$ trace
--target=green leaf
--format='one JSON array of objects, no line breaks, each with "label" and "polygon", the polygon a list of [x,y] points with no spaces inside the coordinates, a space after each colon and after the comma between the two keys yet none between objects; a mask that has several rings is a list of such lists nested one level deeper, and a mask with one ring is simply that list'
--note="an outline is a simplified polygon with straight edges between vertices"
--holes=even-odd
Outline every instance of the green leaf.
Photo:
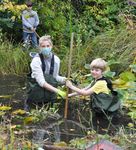
[{"label": "green leaf", "polygon": [[129,66],[132,70],[132,71],[136,73],[136,64],[131,65]]},{"label": "green leaf", "polygon": [[129,112],[128,114],[132,119],[136,119],[136,112]]},{"label": "green leaf", "polygon": [[85,66],[85,69],[89,69],[90,71],[90,64],[85,64],[84,68]]},{"label": "green leaf", "polygon": [[28,124],[31,123],[35,121],[35,117],[29,116],[31,117],[26,117],[24,121],[24,124]]},{"label": "green leaf", "polygon": [[10,110],[12,108],[8,106],[0,106],[0,110],[3,111]]},{"label": "green leaf", "polygon": [[11,113],[15,115],[18,114],[22,115],[26,113],[26,111],[24,110],[19,109],[14,111]]},{"label": "green leaf", "polygon": [[109,60],[107,64],[109,65],[107,66],[116,65],[114,64],[119,64],[121,63],[113,59],[111,60]]},{"label": "green leaf", "polygon": [[111,78],[113,78],[114,77],[116,73],[115,72],[107,71],[105,73],[104,71],[104,76]]},{"label": "green leaf", "polygon": [[13,96],[11,95],[0,95],[0,98],[9,99]]},{"label": "green leaf", "polygon": [[0,111],[0,116],[6,115],[5,114],[6,112]]},{"label": "green leaf", "polygon": [[131,72],[127,71],[125,72],[124,72],[119,75],[122,80],[127,81],[135,81],[136,79],[135,75]]}]

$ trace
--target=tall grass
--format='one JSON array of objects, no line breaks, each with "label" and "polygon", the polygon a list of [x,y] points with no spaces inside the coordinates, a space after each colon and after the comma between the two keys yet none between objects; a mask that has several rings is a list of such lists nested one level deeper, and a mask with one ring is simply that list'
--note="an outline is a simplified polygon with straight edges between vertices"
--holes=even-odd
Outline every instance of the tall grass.
[{"label": "tall grass", "polygon": [[12,42],[5,40],[0,44],[0,73],[5,74],[23,74],[27,72],[29,67],[28,66],[29,58],[30,60],[28,53],[23,51],[22,52],[21,46],[16,46],[18,47],[13,46]]},{"label": "tall grass", "polygon": [[[73,72],[84,69],[84,65],[91,62],[94,58],[101,57],[105,59],[106,59],[106,61],[114,59],[114,61],[118,61],[120,63],[117,65],[110,69],[113,69],[113,71],[120,72],[127,69],[129,65],[130,64],[131,64],[135,56],[133,55],[136,50],[136,41],[135,43],[136,35],[136,31],[134,30],[118,29],[114,29],[109,31],[108,31],[97,36],[93,39],[87,38],[84,44],[83,43],[79,37],[79,41],[74,41],[73,51],[72,62],[72,72]],[[12,42],[5,40],[0,43],[0,73],[7,74],[11,73],[14,74],[22,74],[27,72],[28,71],[30,59],[28,53],[23,51],[22,50],[21,46],[13,46]],[[63,58],[61,60],[61,73],[66,75],[68,63],[69,55],[69,48],[65,46],[62,47],[65,47],[65,54],[63,54]],[[63,52],[61,53],[57,53],[58,56],[61,56]],[[76,34],[75,32],[76,39],[78,39]]]},{"label": "tall grass", "polygon": [[[72,65],[72,70],[73,72],[84,68],[84,66],[86,63],[90,63],[94,58],[101,57],[107,60],[112,60],[112,59],[119,62],[119,65],[114,66],[113,71],[114,69],[118,72],[120,72],[127,69],[129,65],[130,64],[131,64],[134,59],[134,55],[133,54],[136,49],[136,41],[135,43],[136,35],[136,31],[134,30],[127,30],[123,28],[121,29],[114,29],[101,34],[97,36],[93,39],[88,38],[84,44],[85,45],[76,46],[76,43],[75,43],[73,52]],[[68,53],[65,58],[62,61],[62,71],[65,72],[66,72],[67,68],[67,61],[65,61],[69,59]]]}]

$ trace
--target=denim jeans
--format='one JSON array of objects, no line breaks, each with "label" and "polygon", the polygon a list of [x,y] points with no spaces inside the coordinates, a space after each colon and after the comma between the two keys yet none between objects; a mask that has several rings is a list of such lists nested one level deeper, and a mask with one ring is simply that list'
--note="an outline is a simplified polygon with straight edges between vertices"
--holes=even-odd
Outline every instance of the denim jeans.
[{"label": "denim jeans", "polygon": [[26,42],[27,42],[27,40],[31,39],[32,45],[34,47],[38,47],[37,38],[36,34],[34,32],[32,33],[23,32],[23,41]]}]

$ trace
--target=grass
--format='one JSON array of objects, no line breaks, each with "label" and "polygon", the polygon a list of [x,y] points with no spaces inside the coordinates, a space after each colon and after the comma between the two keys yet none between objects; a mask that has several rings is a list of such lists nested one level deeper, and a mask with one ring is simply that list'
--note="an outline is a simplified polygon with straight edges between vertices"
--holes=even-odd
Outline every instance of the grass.
[{"label": "grass", "polygon": [[22,51],[21,46],[15,47],[12,43],[8,41],[4,41],[0,46],[0,73],[5,74],[19,74],[17,75],[23,74],[27,72],[29,67],[28,66],[30,59],[28,53],[29,52],[26,52]]},{"label": "grass", "polygon": [[[131,64],[134,59],[135,55],[135,51],[136,44],[135,40],[136,36],[136,31],[134,30],[118,29],[119,30],[114,30],[108,31],[97,36],[93,39],[88,38],[84,45],[75,43],[75,41],[74,40],[72,60],[71,71],[72,72],[74,72],[78,70],[84,70],[84,68],[85,64],[90,63],[94,58],[101,57],[105,59],[106,61],[111,60],[117,61],[120,63],[116,65],[115,65],[111,68],[114,72],[115,69],[118,73],[128,68],[129,64]],[[23,51],[21,46],[20,44],[15,46],[13,43],[4,39],[0,44],[0,72],[4,74],[21,74],[26,73],[29,69],[29,62],[31,61],[28,55],[29,51]],[[65,48],[65,56],[63,51],[62,54],[63,52],[63,57],[61,60],[61,73],[65,75],[67,74],[68,63],[69,57],[69,48],[64,46]],[[56,51],[58,56],[62,55],[60,51],[54,50]]]},{"label": "grass", "polygon": [[[74,72],[80,69],[81,70],[83,70],[85,64],[90,63],[94,59],[98,57],[102,57],[103,58],[107,61],[112,59],[119,62],[119,65],[114,66],[112,69],[117,71],[115,72],[120,72],[127,69],[129,65],[130,64],[131,64],[134,59],[135,55],[136,48],[136,44],[135,40],[136,36],[136,31],[134,30],[127,30],[123,28],[124,29],[120,29],[112,30],[108,31],[97,36],[93,39],[88,39],[85,43],[84,45],[79,45],[81,46],[76,47],[76,43],[73,44],[75,44],[74,47],[72,59],[72,72]],[[65,61],[69,59],[68,53],[63,59],[62,62],[62,72],[67,72],[67,61]]]}]

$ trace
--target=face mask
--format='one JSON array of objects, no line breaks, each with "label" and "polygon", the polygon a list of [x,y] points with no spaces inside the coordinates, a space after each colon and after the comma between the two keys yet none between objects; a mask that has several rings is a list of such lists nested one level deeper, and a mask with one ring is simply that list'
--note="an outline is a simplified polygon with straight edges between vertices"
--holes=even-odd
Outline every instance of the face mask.
[{"label": "face mask", "polygon": [[45,56],[49,56],[51,52],[51,48],[49,47],[45,47],[47,48],[41,48],[41,53]]}]

